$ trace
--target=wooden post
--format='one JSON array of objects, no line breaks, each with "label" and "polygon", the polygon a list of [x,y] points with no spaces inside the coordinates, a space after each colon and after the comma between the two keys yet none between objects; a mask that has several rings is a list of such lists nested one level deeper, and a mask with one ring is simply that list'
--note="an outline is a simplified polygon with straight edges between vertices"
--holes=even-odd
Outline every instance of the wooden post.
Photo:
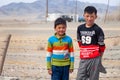
[{"label": "wooden post", "polygon": [[109,0],[108,0],[107,9],[106,10],[104,22],[105,24],[107,16],[109,8]]},{"label": "wooden post", "polygon": [[5,50],[3,54],[3,55],[0,68],[0,76],[2,73],[3,68],[5,60],[5,59],[7,52],[10,41],[11,37],[11,33],[8,37],[8,39]]}]

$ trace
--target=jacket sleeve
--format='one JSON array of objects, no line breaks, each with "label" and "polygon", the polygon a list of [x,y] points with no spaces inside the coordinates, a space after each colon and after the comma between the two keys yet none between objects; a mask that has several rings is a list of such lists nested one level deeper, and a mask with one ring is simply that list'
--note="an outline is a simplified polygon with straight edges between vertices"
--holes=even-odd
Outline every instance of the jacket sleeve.
[{"label": "jacket sleeve", "polygon": [[103,30],[100,28],[98,36],[98,40],[99,50],[100,53],[104,53],[106,47],[104,41],[105,38],[103,37],[105,37],[104,34]]},{"label": "jacket sleeve", "polygon": [[81,40],[81,36],[80,31],[78,26],[77,31],[77,38],[78,46],[80,47],[82,43]]}]

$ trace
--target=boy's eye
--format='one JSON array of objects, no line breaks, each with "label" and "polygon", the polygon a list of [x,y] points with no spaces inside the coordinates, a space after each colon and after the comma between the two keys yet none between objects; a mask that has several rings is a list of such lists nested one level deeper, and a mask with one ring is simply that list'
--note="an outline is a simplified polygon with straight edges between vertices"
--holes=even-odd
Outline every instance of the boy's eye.
[{"label": "boy's eye", "polygon": [[59,27],[59,29],[64,29],[64,27]]},{"label": "boy's eye", "polygon": [[61,29],[61,27],[57,28],[60,29]]}]

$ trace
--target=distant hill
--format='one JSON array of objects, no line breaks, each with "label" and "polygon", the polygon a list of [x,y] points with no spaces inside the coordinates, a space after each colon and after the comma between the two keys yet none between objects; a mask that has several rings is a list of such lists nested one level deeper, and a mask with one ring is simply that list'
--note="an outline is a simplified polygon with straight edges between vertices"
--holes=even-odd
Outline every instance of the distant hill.
[{"label": "distant hill", "polygon": [[[8,16],[13,15],[17,15],[21,16],[23,15],[32,14],[45,15],[46,11],[46,0],[38,0],[32,3],[22,3],[24,2],[18,3],[11,3],[7,5],[0,7],[0,15],[4,15]],[[69,14],[67,13],[71,14],[75,13],[75,10],[76,4],[75,0],[48,0],[49,2],[49,13],[62,13]],[[78,1],[77,4],[77,13],[82,15],[83,11],[83,10],[87,5],[91,5],[95,6],[98,10],[98,13],[105,13],[105,12],[107,5],[103,4],[98,4],[86,3]],[[110,6],[109,12],[110,12],[116,9],[116,7]]]}]

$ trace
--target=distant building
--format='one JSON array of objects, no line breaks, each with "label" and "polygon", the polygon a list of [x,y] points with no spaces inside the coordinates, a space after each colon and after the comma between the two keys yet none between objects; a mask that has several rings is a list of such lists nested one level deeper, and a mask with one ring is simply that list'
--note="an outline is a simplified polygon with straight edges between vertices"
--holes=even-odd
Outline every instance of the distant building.
[{"label": "distant building", "polygon": [[47,21],[53,21],[62,15],[61,13],[50,13],[52,14],[48,14]]},{"label": "distant building", "polygon": [[77,15],[73,14],[69,14],[57,13],[49,13],[47,19],[47,21],[54,21],[58,18],[60,17],[65,19],[66,21],[71,22],[73,21],[78,22],[78,17],[79,17],[77,13]]}]

